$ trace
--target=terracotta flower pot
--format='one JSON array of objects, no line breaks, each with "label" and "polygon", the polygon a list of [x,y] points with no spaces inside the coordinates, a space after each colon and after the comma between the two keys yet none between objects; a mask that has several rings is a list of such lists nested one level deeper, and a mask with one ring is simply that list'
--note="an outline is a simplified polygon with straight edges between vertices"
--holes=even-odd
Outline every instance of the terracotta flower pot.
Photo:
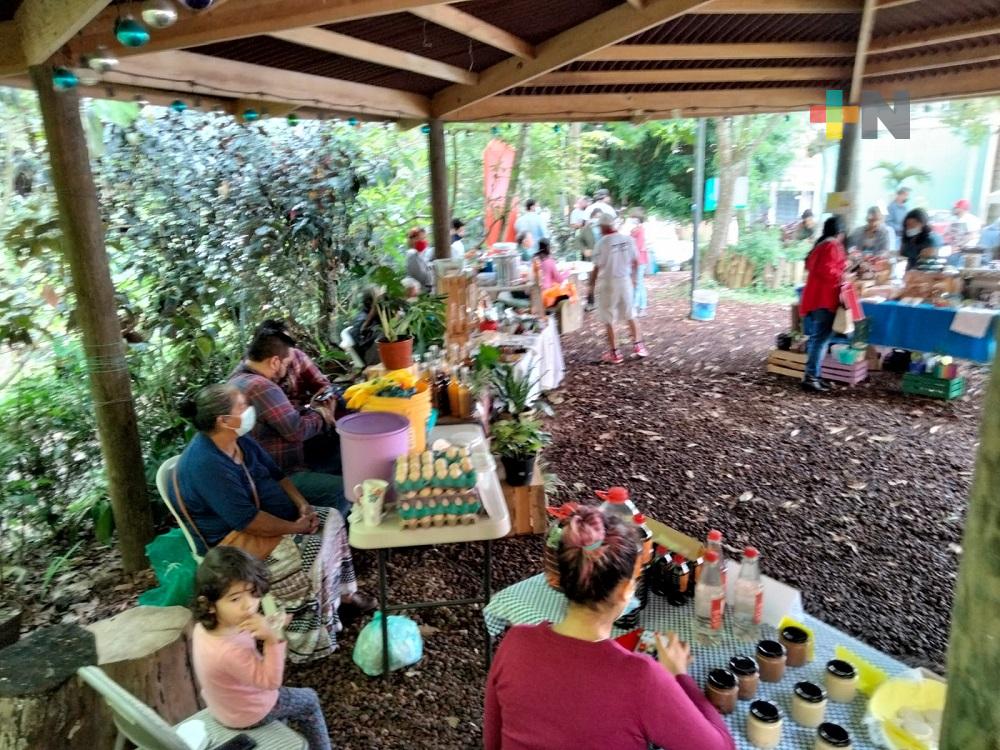
[{"label": "terracotta flower pot", "polygon": [[390,371],[408,368],[413,364],[412,350],[413,348],[413,339],[411,337],[391,342],[381,340],[377,342],[380,359],[386,370]]}]

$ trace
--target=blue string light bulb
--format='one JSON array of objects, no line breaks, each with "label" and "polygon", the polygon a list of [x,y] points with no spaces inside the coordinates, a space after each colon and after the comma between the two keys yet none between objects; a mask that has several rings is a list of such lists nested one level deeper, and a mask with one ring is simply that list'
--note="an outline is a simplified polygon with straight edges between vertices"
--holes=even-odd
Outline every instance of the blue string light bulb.
[{"label": "blue string light bulb", "polygon": [[553,126],[553,130],[556,134],[561,132],[561,125],[557,123]]},{"label": "blue string light bulb", "polygon": [[68,90],[74,88],[78,85],[78,78],[76,74],[68,68],[60,66],[53,69],[52,78],[54,89],[61,91]]},{"label": "blue string light bulb", "polygon": [[196,11],[201,11],[210,8],[215,2],[215,0],[181,0],[182,4],[191,10]]},{"label": "blue string light bulb", "polygon": [[188,105],[182,100],[178,99],[173,101],[170,105],[170,109],[178,113],[182,113],[188,109]]},{"label": "blue string light bulb", "polygon": [[350,117],[348,120],[348,124],[352,127],[357,127],[359,124],[359,120],[355,117]]},{"label": "blue string light bulb", "polygon": [[499,135],[501,129],[497,126],[492,126],[491,129],[491,133],[494,137],[495,136]]},{"label": "blue string light bulb", "polygon": [[248,108],[243,111],[242,117],[245,122],[254,122],[260,119],[260,113],[256,110],[252,108]]},{"label": "blue string light bulb", "polygon": [[148,30],[140,23],[130,16],[126,16],[117,20],[114,26],[114,33],[117,40],[124,46],[132,48],[142,47],[150,41],[150,35]]},{"label": "blue string light bulb", "polygon": [[431,132],[431,128],[429,124],[425,124],[421,126],[421,132],[426,135],[430,133]]}]

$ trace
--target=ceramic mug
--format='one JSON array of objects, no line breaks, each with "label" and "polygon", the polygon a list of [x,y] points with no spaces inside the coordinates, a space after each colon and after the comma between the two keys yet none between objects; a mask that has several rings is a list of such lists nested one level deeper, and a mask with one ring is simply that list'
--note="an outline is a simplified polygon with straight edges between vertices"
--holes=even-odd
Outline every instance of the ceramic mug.
[{"label": "ceramic mug", "polygon": [[363,523],[372,526],[378,526],[382,519],[385,497],[388,487],[388,482],[380,479],[367,479],[354,487],[354,494],[360,504]]}]

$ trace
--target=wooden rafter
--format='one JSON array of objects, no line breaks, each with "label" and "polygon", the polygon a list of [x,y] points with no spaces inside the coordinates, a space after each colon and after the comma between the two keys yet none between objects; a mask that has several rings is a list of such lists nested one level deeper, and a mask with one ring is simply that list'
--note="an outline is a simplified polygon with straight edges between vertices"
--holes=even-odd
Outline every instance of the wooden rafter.
[{"label": "wooden rafter", "polygon": [[651,45],[621,44],[613,45],[583,56],[580,60],[593,61],[711,60],[734,59],[764,60],[768,59],[850,57],[854,54],[855,46],[849,43],[811,42],[783,42],[779,43],[709,44],[661,44]]},{"label": "wooden rafter", "polygon": [[877,6],[879,10],[883,10],[908,5],[921,0],[877,0]]},{"label": "wooden rafter", "polygon": [[911,32],[873,39],[868,50],[870,54],[877,54],[902,51],[926,46],[970,39],[997,34],[1000,34],[1000,19],[991,18],[974,22],[954,24],[921,31]]},{"label": "wooden rafter", "polygon": [[803,80],[841,80],[850,75],[851,68],[843,66],[811,66],[801,67],[719,68],[621,71],[582,71],[568,72],[558,71],[541,76],[530,83],[539,86],[564,86],[696,83],[792,81]]},{"label": "wooden rafter", "polygon": [[320,28],[300,28],[271,33],[270,36],[288,42],[343,56],[374,63],[397,69],[410,71],[452,82],[473,85],[478,81],[478,76],[470,71],[426,57]]},{"label": "wooden rafter", "polygon": [[17,10],[14,19],[20,38],[20,45],[23,57],[27,65],[39,65],[46,61],[107,6],[109,0],[24,0]]},{"label": "wooden rafter", "polygon": [[714,0],[698,10],[698,14],[818,14],[857,13],[861,12],[861,4],[859,0]]},{"label": "wooden rafter", "polygon": [[13,21],[0,22],[0,77],[17,74],[26,70],[27,64],[23,54],[17,27]]},{"label": "wooden rafter", "polygon": [[447,5],[427,5],[423,7],[412,9],[412,13],[423,19],[523,59],[532,59],[535,54],[534,47],[522,39],[500,28],[481,20],[474,16]]},{"label": "wooden rafter", "polygon": [[408,92],[217,58],[190,52],[170,51],[121,60],[118,69],[105,75],[107,81],[161,89],[311,106],[323,109],[354,112],[387,118],[406,117],[426,117],[430,111],[427,97]]},{"label": "wooden rafter", "polygon": [[[148,45],[138,48],[115,47],[119,57],[193,47],[217,42],[266,34],[289,29],[324,25],[361,18],[399,12],[440,1],[435,0],[241,0],[198,13],[183,10],[178,22],[169,28],[155,33]],[[113,8],[101,14],[84,28],[82,35],[73,41],[72,47],[75,53],[85,53],[113,40],[113,29],[117,14]]]},{"label": "wooden rafter", "polygon": [[866,69],[866,78],[878,77],[916,73],[944,68],[990,62],[1000,60],[1000,47],[988,47],[980,49],[965,50],[950,52],[941,52],[916,55],[901,60],[879,61],[870,61]]},{"label": "wooden rafter", "polygon": [[528,61],[512,58],[493,66],[480,74],[480,82],[475,86],[452,85],[436,95],[431,103],[434,117],[444,116],[551,71],[598,49],[615,43],[703,6],[703,0],[650,0],[641,10],[622,4],[563,32],[537,46],[535,58]]},{"label": "wooden rafter", "polygon": [[911,101],[929,101],[983,95],[994,95],[1000,93],[1000,66],[993,66],[985,69],[947,72],[930,76],[913,78],[897,82],[893,81],[881,83],[877,81],[866,83],[866,88],[879,92],[887,101],[891,101],[896,91],[904,91]]},{"label": "wooden rafter", "polygon": [[860,101],[863,79],[877,8],[876,0],[864,0],[864,8],[862,16],[849,93],[849,102],[855,104]]}]

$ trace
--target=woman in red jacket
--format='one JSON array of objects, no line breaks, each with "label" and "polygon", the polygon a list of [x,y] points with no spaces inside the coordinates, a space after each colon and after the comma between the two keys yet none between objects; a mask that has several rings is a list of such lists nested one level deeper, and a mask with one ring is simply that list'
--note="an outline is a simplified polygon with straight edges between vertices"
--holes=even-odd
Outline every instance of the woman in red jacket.
[{"label": "woman in red jacket", "polygon": [[840,290],[847,264],[847,255],[843,244],[844,236],[844,227],[841,217],[834,215],[825,220],[822,234],[807,257],[805,263],[808,274],[800,305],[800,314],[804,322],[804,331],[809,335],[808,356],[802,388],[810,392],[823,392],[829,389],[820,379],[821,364],[833,333],[833,324],[840,301]]}]

